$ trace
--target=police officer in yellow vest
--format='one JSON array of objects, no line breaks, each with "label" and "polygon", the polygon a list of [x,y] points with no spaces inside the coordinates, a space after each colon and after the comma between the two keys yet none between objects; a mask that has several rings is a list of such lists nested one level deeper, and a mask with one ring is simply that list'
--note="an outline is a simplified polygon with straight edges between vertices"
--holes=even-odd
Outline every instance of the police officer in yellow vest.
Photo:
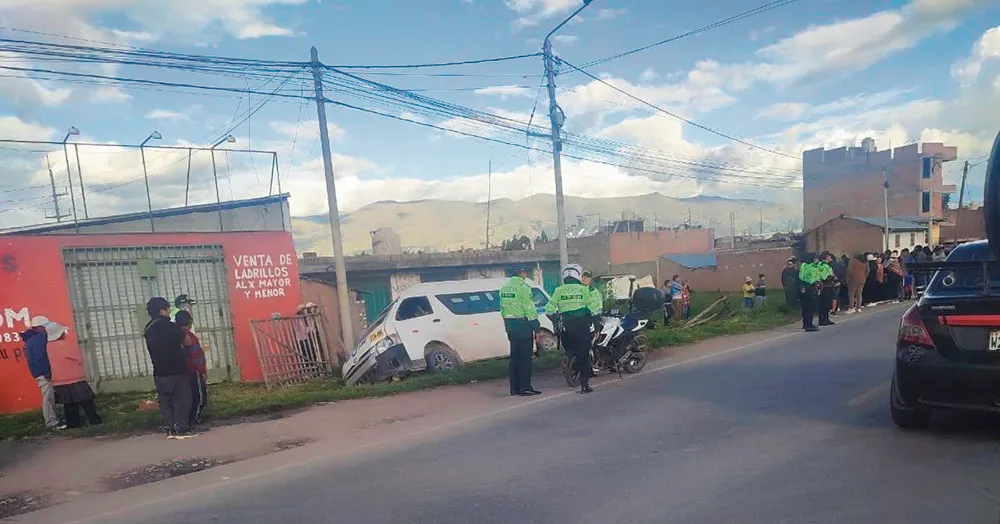
[{"label": "police officer in yellow vest", "polygon": [[561,340],[573,362],[574,370],[579,373],[582,393],[589,393],[593,391],[589,384],[592,367],[590,356],[591,342],[590,326],[600,324],[600,314],[602,307],[594,293],[582,283],[584,272],[578,264],[569,264],[563,271],[563,284],[554,291],[545,309],[547,316],[556,317],[553,322],[562,325]]},{"label": "police officer in yellow vest", "polygon": [[509,371],[510,395],[530,396],[540,394],[531,384],[533,346],[536,344],[541,332],[537,311],[532,294],[531,286],[525,281],[527,277],[527,268],[519,267],[516,275],[510,278],[500,291],[500,301],[501,311],[510,347]]}]

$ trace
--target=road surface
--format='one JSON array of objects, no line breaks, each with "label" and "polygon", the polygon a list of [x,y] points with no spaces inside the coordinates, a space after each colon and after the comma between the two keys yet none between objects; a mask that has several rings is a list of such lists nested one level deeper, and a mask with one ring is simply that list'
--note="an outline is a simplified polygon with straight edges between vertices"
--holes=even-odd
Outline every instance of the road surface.
[{"label": "road surface", "polygon": [[670,363],[652,362],[645,372],[622,381],[607,381],[586,397],[561,388],[532,399],[511,398],[507,408],[347,454],[327,453],[321,457],[279,458],[224,471],[229,477],[212,476],[211,470],[194,475],[119,493],[116,503],[73,509],[77,522],[182,523],[486,523],[842,523],[846,522],[993,523],[1000,521],[1000,432],[992,421],[951,416],[939,417],[931,431],[912,433],[895,429],[888,417],[886,399],[892,368],[892,345],[902,308],[896,307],[853,318],[813,335],[790,329],[779,330],[760,343],[724,349]]}]

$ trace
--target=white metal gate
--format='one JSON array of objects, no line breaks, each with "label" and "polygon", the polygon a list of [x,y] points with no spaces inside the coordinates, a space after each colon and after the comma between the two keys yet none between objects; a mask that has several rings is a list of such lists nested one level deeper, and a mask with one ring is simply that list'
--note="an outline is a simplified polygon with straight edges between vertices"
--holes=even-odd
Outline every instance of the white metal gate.
[{"label": "white metal gate", "polygon": [[235,362],[231,312],[228,298],[226,274],[222,247],[218,245],[193,245],[189,246],[168,246],[65,248],[63,252],[78,338],[85,357],[88,376],[95,382],[135,379],[152,376],[152,368],[143,337],[144,328],[149,318],[144,306],[151,297],[162,296],[172,303],[176,296],[183,293],[195,298],[197,303],[193,306],[194,328],[204,346],[210,378],[230,378]]}]

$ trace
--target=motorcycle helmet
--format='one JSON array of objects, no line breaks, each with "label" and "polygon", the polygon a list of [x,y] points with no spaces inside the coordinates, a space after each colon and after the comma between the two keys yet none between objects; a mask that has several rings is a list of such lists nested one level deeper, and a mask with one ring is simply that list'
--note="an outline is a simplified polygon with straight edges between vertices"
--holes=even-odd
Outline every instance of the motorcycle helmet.
[{"label": "motorcycle helmet", "polygon": [[582,280],[583,268],[578,264],[570,264],[563,268],[562,275],[562,279],[564,283],[568,278],[572,278],[578,281]]},{"label": "motorcycle helmet", "polygon": [[632,310],[640,316],[645,316],[653,313],[663,307],[665,299],[664,293],[656,287],[642,287],[635,290],[632,296]]}]

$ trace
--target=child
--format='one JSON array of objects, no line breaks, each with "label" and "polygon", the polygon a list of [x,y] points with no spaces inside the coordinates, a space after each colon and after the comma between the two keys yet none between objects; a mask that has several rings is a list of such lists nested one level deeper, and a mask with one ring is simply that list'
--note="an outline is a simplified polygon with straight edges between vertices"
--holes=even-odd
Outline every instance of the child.
[{"label": "child", "polygon": [[766,300],[765,274],[759,274],[758,279],[755,286],[755,301],[757,306],[762,306]]},{"label": "child", "polygon": [[191,410],[188,421],[190,426],[201,424],[201,415],[207,403],[208,392],[207,387],[207,378],[206,359],[204,351],[197,336],[191,330],[193,318],[189,311],[181,310],[176,313],[175,322],[185,333],[185,338],[182,345],[186,352],[188,371],[191,383],[192,397]]},{"label": "child", "polygon": [[751,277],[747,276],[744,284],[742,288],[743,303],[744,309],[752,309],[754,306],[756,293],[756,289],[752,282],[753,282]]}]

